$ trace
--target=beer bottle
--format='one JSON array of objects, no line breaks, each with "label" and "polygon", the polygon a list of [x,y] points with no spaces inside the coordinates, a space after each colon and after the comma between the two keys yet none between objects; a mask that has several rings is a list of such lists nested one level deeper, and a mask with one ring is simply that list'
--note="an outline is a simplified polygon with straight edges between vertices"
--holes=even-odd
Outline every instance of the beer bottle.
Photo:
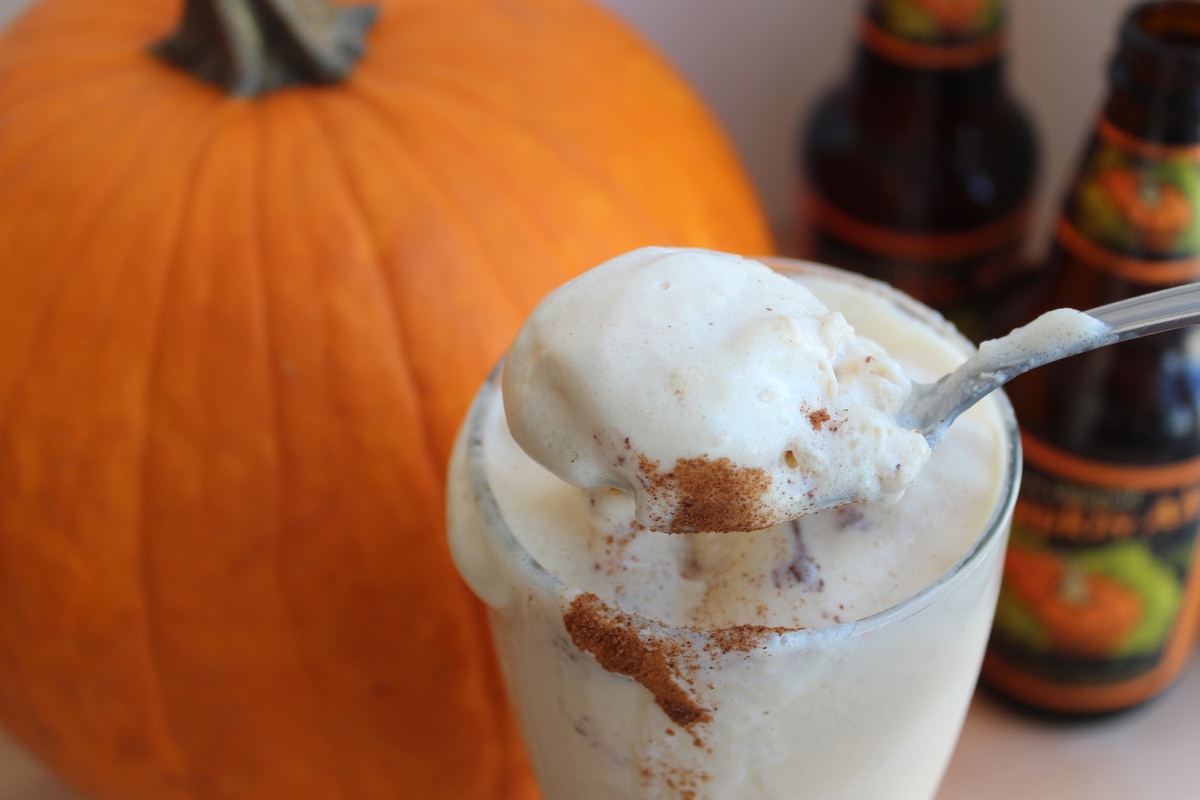
[{"label": "beer bottle", "polygon": [[999,302],[1026,276],[1024,255],[1037,162],[1035,135],[1026,114],[1007,91],[1004,75],[1005,7],[1001,0],[869,0],[860,17],[852,74],[817,104],[800,135],[799,256],[843,267],[889,282],[946,314],[969,336],[977,340],[1004,322],[989,325]]},{"label": "beer bottle", "polygon": [[[1200,588],[1200,563],[1196,551],[1200,496],[1200,331],[1186,328],[1112,346],[1032,371],[1008,386],[1022,430],[1024,470],[997,615],[983,673],[986,683],[1017,700],[1046,711],[1085,715],[1118,711],[1148,700],[1171,683],[1192,653]],[[1104,103],[1058,215],[1050,256],[1049,307],[1090,308],[1200,277],[1200,2],[1159,2],[1135,6],[1122,21]]]}]

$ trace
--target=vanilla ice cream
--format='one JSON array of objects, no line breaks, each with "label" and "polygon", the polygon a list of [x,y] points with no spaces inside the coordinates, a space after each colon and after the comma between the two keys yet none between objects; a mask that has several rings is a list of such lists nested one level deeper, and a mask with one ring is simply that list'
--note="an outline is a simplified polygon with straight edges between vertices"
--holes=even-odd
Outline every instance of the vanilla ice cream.
[{"label": "vanilla ice cream", "polygon": [[841,313],[830,310],[807,289],[751,259],[703,250],[644,248],[613,259],[552,292],[529,317],[510,350],[502,379],[509,427],[525,452],[564,480],[581,487],[614,486],[633,490],[638,523],[655,530],[681,532],[761,529],[824,508],[862,500],[894,501],[913,481],[931,453],[921,434],[898,425],[894,417],[911,385],[899,364],[874,342],[857,334]]},{"label": "vanilla ice cream", "polygon": [[[920,438],[890,421],[912,381],[932,381],[962,361],[969,346],[936,315],[882,285],[805,264],[778,275],[756,262],[698,251],[645,250],[618,259],[562,289],[533,315],[512,349],[501,386],[495,377],[482,388],[456,446],[449,476],[449,529],[454,560],[473,591],[487,603],[511,698],[547,800],[715,800],[807,798],[930,800],[947,762],[975,682],[992,615],[1020,462],[1014,422],[1003,396],[990,396],[955,422],[932,455]],[[680,479],[680,465],[696,464],[703,480]]]}]

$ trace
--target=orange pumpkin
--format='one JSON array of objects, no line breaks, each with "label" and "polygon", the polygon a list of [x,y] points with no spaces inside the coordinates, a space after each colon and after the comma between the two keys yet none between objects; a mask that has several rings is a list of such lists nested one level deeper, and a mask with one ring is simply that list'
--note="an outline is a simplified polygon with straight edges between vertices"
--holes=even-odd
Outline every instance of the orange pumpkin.
[{"label": "orange pumpkin", "polygon": [[1047,632],[1051,649],[1069,657],[1097,659],[1111,658],[1121,642],[1138,624],[1144,616],[1141,599],[1135,591],[1105,575],[1087,571],[1080,565],[1064,559],[1048,550],[1011,546],[1006,553],[1005,574],[1006,589],[1029,609]]},{"label": "orange pumpkin", "polygon": [[[444,542],[442,479],[453,434],[471,395],[537,298],[580,270],[632,247],[655,243],[763,252],[770,247],[758,207],[723,135],[695,97],[650,49],[610,16],[576,0],[385,0],[365,37],[366,54],[336,86],[294,86],[256,97],[234,96],[151,53],[181,17],[181,3],[167,0],[43,0],[0,37],[0,721],[69,782],[101,798],[510,798],[532,792],[505,710],[482,613],[453,572]],[[270,20],[266,54],[277,53],[278,14],[322,27],[335,17],[321,0],[240,0],[252,20]],[[211,0],[187,6],[200,40],[223,24],[228,4]],[[333,36],[294,37],[340,56],[352,51],[359,15]],[[285,47],[284,69],[306,61]]]}]

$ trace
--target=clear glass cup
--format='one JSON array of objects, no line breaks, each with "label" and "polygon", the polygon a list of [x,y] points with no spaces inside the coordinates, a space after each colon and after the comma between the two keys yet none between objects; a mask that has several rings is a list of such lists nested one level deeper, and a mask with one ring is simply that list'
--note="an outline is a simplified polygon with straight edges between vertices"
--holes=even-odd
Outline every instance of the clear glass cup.
[{"label": "clear glass cup", "polygon": [[[973,544],[955,565],[925,589],[881,613],[825,628],[759,631],[740,643],[730,629],[711,631],[673,627],[642,617],[621,616],[629,635],[615,647],[639,665],[637,679],[608,669],[574,644],[563,618],[582,594],[543,568],[524,548],[503,515],[486,472],[484,427],[488,413],[497,413],[500,391],[498,369],[480,390],[459,437],[449,473],[448,517],[452,551],[463,576],[487,606],[510,698],[546,800],[609,800],[770,798],[928,800],[934,796],[957,739],[977,678],[995,606],[1021,463],[1017,426],[1006,398],[995,398],[1007,453],[995,505]],[[762,259],[781,271],[816,271],[885,298],[967,354],[972,346],[932,311],[884,285],[836,270],[786,259]],[[651,695],[666,674],[698,709],[715,709],[702,726],[685,726],[687,707],[670,714]]]}]

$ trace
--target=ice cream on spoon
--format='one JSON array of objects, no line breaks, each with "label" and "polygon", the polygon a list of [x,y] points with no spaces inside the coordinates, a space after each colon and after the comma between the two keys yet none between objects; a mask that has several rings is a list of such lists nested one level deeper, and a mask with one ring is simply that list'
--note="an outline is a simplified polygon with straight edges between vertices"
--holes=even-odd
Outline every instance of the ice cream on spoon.
[{"label": "ice cream on spoon", "polygon": [[503,386],[509,427],[525,452],[567,482],[584,487],[621,487],[635,492],[637,521],[650,529],[674,532],[756,530],[824,508],[857,501],[895,499],[912,483],[931,452],[921,433],[897,423],[896,416],[912,386],[899,364],[876,342],[856,334],[843,315],[829,310],[807,289],[755,260],[709,251],[648,248],[621,255],[552,292],[531,315],[512,346],[504,370]]}]

